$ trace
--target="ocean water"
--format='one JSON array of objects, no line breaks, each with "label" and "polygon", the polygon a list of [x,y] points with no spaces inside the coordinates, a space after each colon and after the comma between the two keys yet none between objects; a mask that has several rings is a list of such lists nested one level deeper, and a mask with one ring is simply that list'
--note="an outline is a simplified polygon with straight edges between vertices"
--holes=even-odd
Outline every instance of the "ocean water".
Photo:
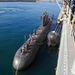
[{"label": "ocean water", "polygon": [[[24,40],[24,35],[26,35],[28,39],[28,35],[33,32],[33,30],[38,28],[41,24],[40,16],[42,15],[45,10],[47,10],[47,11],[49,15],[49,16],[54,15],[54,19],[52,24],[51,29],[50,31],[54,30],[54,29],[56,25],[56,20],[60,10],[58,7],[59,6],[55,3],[44,3],[40,2],[42,3],[37,2],[39,3],[32,2],[26,3],[28,2],[1,2],[0,5],[0,75],[15,75],[15,72],[12,66],[12,64],[15,53],[20,46],[24,43],[25,39]],[[33,63],[28,69],[21,71],[18,72],[18,75],[55,75],[55,70],[57,62],[58,54],[58,48],[50,48],[50,50],[47,46],[47,43],[45,42],[40,49],[38,54],[34,62]]]}]

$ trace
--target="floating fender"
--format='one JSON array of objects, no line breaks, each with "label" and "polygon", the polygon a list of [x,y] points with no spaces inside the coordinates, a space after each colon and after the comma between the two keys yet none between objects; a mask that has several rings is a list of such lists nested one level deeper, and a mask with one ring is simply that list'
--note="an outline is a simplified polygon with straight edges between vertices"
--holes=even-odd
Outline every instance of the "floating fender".
[{"label": "floating fender", "polygon": [[53,31],[52,31],[48,33],[47,38],[47,43],[49,47],[52,46],[57,46],[60,42],[60,36],[57,32]]}]

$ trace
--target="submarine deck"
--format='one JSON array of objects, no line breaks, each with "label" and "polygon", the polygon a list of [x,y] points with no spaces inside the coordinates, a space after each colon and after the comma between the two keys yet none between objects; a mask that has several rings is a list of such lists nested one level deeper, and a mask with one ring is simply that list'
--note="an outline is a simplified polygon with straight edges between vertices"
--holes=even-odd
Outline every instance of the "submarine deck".
[{"label": "submarine deck", "polygon": [[[75,75],[75,44],[74,37],[70,34],[72,34],[72,26],[69,22],[71,21],[68,20],[66,21],[64,21],[63,24],[62,31],[61,40],[60,44],[59,51],[58,61],[56,62],[58,62],[57,65],[56,71],[56,75]],[[66,17],[66,19],[67,19],[67,18]]]}]

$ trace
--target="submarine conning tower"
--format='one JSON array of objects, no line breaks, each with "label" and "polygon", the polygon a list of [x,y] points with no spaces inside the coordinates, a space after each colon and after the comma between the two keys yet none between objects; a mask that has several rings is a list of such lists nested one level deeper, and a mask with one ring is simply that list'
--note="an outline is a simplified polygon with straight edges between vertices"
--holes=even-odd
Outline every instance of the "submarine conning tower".
[{"label": "submarine conning tower", "polygon": [[43,27],[44,26],[45,26],[49,23],[50,19],[48,16],[47,11],[45,11],[41,17]]}]

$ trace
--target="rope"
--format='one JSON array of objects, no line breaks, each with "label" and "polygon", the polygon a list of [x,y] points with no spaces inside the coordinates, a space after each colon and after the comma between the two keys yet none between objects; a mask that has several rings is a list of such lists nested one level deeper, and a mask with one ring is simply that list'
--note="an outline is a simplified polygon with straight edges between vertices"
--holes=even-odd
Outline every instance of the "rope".
[{"label": "rope", "polygon": [[56,32],[59,34],[61,30],[62,25],[57,25],[55,29],[55,33]]},{"label": "rope", "polygon": [[[15,75],[18,75],[18,69],[19,65],[18,64],[17,69],[15,73]],[[18,63],[20,64],[21,56],[23,54],[20,54],[20,59]]]},{"label": "rope", "polygon": [[56,1],[56,2],[61,10],[63,9],[61,7],[57,0]]},{"label": "rope", "polygon": [[16,70],[15,75],[18,75],[18,70]]}]

